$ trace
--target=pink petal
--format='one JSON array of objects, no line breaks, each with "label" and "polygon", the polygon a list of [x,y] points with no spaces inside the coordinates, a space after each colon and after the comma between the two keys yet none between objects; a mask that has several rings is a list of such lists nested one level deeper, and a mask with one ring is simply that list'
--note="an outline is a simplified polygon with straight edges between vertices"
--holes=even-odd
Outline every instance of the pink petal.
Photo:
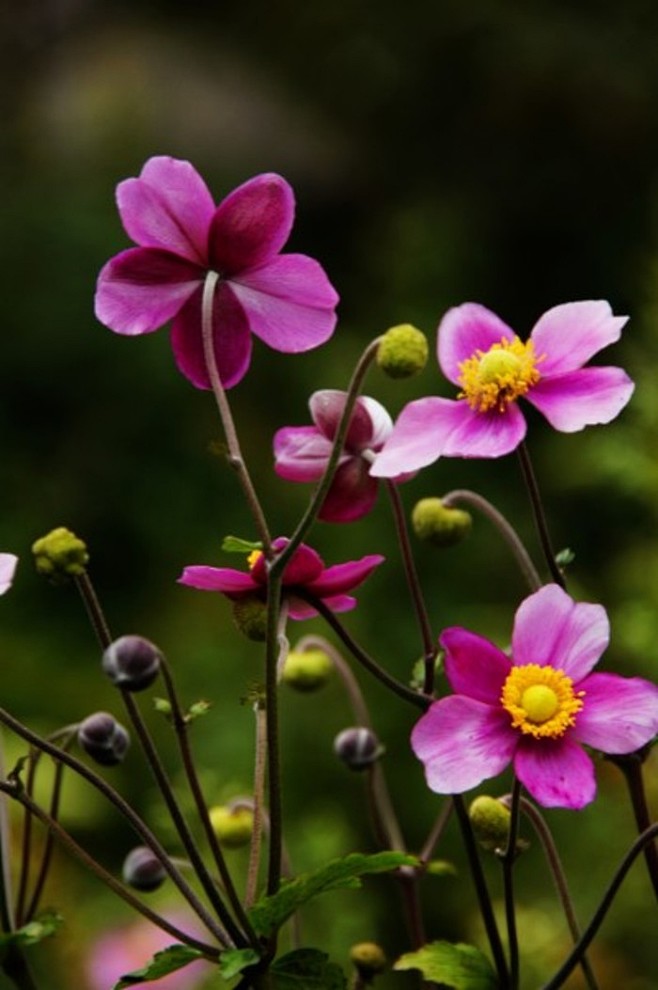
[{"label": "pink petal", "polygon": [[[283,581],[283,586],[300,585],[307,585],[323,573],[324,565],[322,559],[316,551],[307,545],[302,543],[293,553],[291,559],[284,568]],[[266,583],[266,567],[265,558],[261,556],[253,566],[252,573],[254,580],[260,583]],[[275,551],[282,551],[287,545],[289,541],[284,537],[278,537],[273,541],[272,546]]]},{"label": "pink petal", "polygon": [[[246,316],[227,283],[220,283],[216,292],[213,305],[213,332],[215,357],[221,381],[225,388],[230,388],[240,381],[249,367],[252,346]],[[171,343],[178,369],[198,388],[207,389],[211,387],[204,354],[201,319],[202,286],[179,313],[172,327]]]},{"label": "pink petal", "polygon": [[498,709],[459,695],[453,695],[433,703],[412,730],[411,743],[414,753],[424,764],[427,783],[430,789],[438,793],[449,794],[461,793],[502,772],[512,759],[517,743],[517,734],[510,728],[508,715]]},{"label": "pink petal", "polygon": [[465,360],[474,356],[477,351],[487,352],[494,343],[498,343],[503,339],[513,341],[515,334],[498,316],[484,306],[474,303],[465,303],[448,311],[439,324],[437,342],[437,351],[438,361],[444,376],[454,384],[459,384],[459,364]]},{"label": "pink petal", "polygon": [[[295,596],[286,593],[286,600],[288,608],[288,614],[291,619],[298,620],[302,620],[316,617],[319,613],[312,606]],[[330,611],[340,613],[352,610],[356,607],[357,603],[356,599],[350,596],[345,595],[341,595],[323,599],[324,604]]]},{"label": "pink petal", "polygon": [[499,705],[503,685],[511,667],[510,658],[501,650],[487,639],[460,627],[452,627],[444,630],[439,639],[440,644],[446,652],[445,663],[446,675],[451,687],[456,693],[493,706]]},{"label": "pink petal", "polygon": [[255,581],[250,573],[229,568],[219,568],[201,565],[194,565],[185,567],[177,583],[203,590],[221,592],[229,596],[239,596],[259,590],[260,586]]},{"label": "pink petal", "polygon": [[599,300],[572,302],[556,306],[549,310],[538,320],[530,336],[535,346],[535,353],[538,358],[544,356],[538,370],[548,377],[579,369],[594,355],[602,349],[618,340],[629,317],[614,317],[608,302]]},{"label": "pink petal", "polygon": [[274,441],[275,471],[280,477],[297,482],[311,482],[319,480],[323,475],[331,450],[331,443],[313,426],[304,427],[284,427],[275,432]]},{"label": "pink petal", "polygon": [[390,414],[379,402],[372,398],[367,396],[360,396],[356,403],[364,407],[370,419],[370,436],[367,441],[368,450],[379,451],[392,431],[393,425]]},{"label": "pink petal", "polygon": [[7,553],[0,553],[0,595],[5,594],[12,585],[15,572],[18,561],[18,557],[13,554]]},{"label": "pink petal", "polygon": [[[345,407],[346,395],[344,391],[328,389],[314,392],[309,401],[309,405],[313,421],[322,434],[329,440],[333,441]],[[357,452],[369,445],[373,433],[372,424],[369,413],[360,397],[355,404],[347,433],[345,447],[353,452]]]},{"label": "pink petal", "polygon": [[116,255],[102,269],[98,278],[95,300],[95,313],[98,320],[116,332],[128,335],[138,335],[156,330],[174,317],[202,282],[199,268],[166,252],[150,248],[133,248]]},{"label": "pink petal", "polygon": [[578,431],[589,425],[608,423],[616,417],[629,401],[635,385],[621,368],[592,366],[549,378],[543,378],[525,396],[546,418],[555,429],[569,433]]},{"label": "pink petal", "polygon": [[536,739],[524,738],[520,743],[514,759],[514,770],[519,780],[535,800],[544,807],[562,807],[577,810],[591,802],[596,795],[596,784],[592,760],[579,745],[566,736],[559,740]]},{"label": "pink petal", "polygon": [[332,566],[327,568],[315,579],[305,585],[308,591],[320,598],[327,598],[327,596],[338,595],[351,590],[359,585],[369,577],[373,570],[383,562],[385,557],[375,554],[365,556],[358,560]]},{"label": "pink petal", "polygon": [[142,170],[140,177],[126,180],[117,187],[118,207],[126,232],[139,246],[164,249],[205,267],[207,259],[208,230],[214,211],[213,200],[203,180],[189,162],[163,156],[149,159]]},{"label": "pink petal", "polygon": [[609,754],[626,754],[641,748],[658,734],[658,686],[640,678],[627,678],[605,673],[595,673],[583,680],[577,687],[585,692],[583,709],[577,714],[573,737],[584,743]]},{"label": "pink petal", "polygon": [[604,608],[598,604],[577,603],[555,583],[543,587],[523,601],[516,612],[512,637],[512,657],[515,665],[535,664],[550,666],[563,671],[577,683],[591,671],[609,644],[609,622]]},{"label": "pink petal", "polygon": [[285,244],[290,234],[294,218],[294,196],[291,186],[280,176],[273,173],[265,173],[248,180],[233,191],[220,203],[212,219],[209,238],[210,267],[228,277],[244,270],[258,267],[272,260]]},{"label": "pink petal", "polygon": [[340,523],[348,523],[363,517],[374,507],[378,493],[378,481],[369,475],[367,462],[359,457],[352,457],[345,461],[337,470],[328,493],[318,514],[318,518],[324,521]]}]

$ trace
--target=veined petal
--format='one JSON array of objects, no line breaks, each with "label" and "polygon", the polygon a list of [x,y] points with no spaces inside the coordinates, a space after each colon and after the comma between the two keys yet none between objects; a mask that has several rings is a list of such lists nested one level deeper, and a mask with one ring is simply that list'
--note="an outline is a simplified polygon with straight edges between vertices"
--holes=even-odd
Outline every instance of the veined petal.
[{"label": "veined petal", "polygon": [[276,473],[285,479],[297,482],[311,482],[319,480],[322,476],[329,458],[332,446],[331,442],[312,425],[302,427],[283,427],[276,432],[273,440]]},{"label": "veined petal", "polygon": [[367,555],[360,559],[328,567],[316,578],[306,584],[307,590],[314,595],[321,598],[334,595],[340,595],[355,588],[368,578],[372,571],[386,559],[380,554]]},{"label": "veined petal", "polygon": [[514,759],[514,770],[519,780],[535,800],[544,807],[561,807],[577,810],[594,800],[596,792],[596,783],[592,761],[582,748],[569,737],[557,740],[523,738],[520,743]]},{"label": "veined petal", "polygon": [[293,224],[295,207],[293,190],[284,178],[274,173],[264,173],[245,182],[230,193],[217,207],[210,226],[209,243],[209,253],[212,267],[227,277],[244,270],[261,266],[275,257],[287,241]]},{"label": "veined petal", "polygon": [[495,314],[484,306],[474,303],[465,303],[446,312],[439,325],[437,340],[437,354],[440,367],[446,378],[454,384],[459,384],[459,363],[475,356],[477,351],[487,352],[494,343],[498,343],[503,339],[511,341],[515,336],[514,332]]},{"label": "veined petal", "polygon": [[209,591],[218,591],[229,596],[240,596],[258,590],[259,586],[254,580],[250,573],[229,568],[219,568],[201,565],[193,565],[184,568],[177,582],[187,586]]},{"label": "veined petal", "polygon": [[445,663],[446,676],[455,693],[466,696],[493,706],[499,705],[503,685],[511,667],[511,659],[494,644],[485,638],[460,627],[451,627],[444,630],[439,638],[440,644],[446,652]]},{"label": "veined petal", "polygon": [[590,358],[602,349],[618,340],[629,317],[614,317],[609,302],[599,300],[572,302],[556,306],[548,310],[537,322],[530,335],[535,347],[535,355],[542,358],[539,368],[541,374],[550,377],[581,368]]},{"label": "veined petal", "polygon": [[[245,314],[228,285],[220,282],[214,297],[213,308],[213,336],[215,357],[221,381],[225,388],[230,388],[240,381],[249,367],[252,345]],[[202,285],[180,311],[172,327],[171,343],[178,369],[198,388],[209,389],[211,386],[204,354],[201,317]]]},{"label": "veined petal", "polygon": [[578,431],[589,425],[608,423],[616,417],[629,401],[634,389],[634,383],[621,368],[592,366],[553,377],[541,379],[528,393],[525,398],[541,412],[555,429],[569,433]]},{"label": "veined petal", "polygon": [[607,647],[610,633],[608,617],[603,606],[587,603],[576,603],[558,584],[550,584],[541,588],[523,601],[516,612],[512,637],[512,657],[515,665],[536,664],[560,669],[577,683],[591,671]]},{"label": "veined petal", "polygon": [[318,518],[324,521],[342,523],[352,522],[366,515],[375,504],[378,493],[378,481],[369,475],[367,462],[360,457],[356,456],[346,460],[337,470],[328,493],[318,514]]},{"label": "veined petal", "polygon": [[628,678],[606,673],[594,673],[579,684],[578,688],[584,691],[584,707],[577,715],[572,737],[605,753],[612,754],[626,754],[641,748],[658,734],[658,686],[640,678]]},{"label": "veined petal", "polygon": [[431,790],[444,794],[461,793],[502,772],[511,760],[517,745],[517,734],[510,728],[508,715],[503,711],[475,700],[458,695],[452,695],[434,703],[421,718],[412,731],[411,743],[414,753],[424,764],[427,783]]},{"label": "veined petal", "polygon": [[8,591],[12,584],[18,560],[16,555],[9,553],[0,553],[0,595],[4,594]]}]

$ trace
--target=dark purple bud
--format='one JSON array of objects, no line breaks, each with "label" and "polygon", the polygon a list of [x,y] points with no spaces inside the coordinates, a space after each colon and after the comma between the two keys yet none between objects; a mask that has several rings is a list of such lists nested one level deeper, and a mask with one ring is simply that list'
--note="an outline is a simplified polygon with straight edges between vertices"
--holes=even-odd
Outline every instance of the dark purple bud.
[{"label": "dark purple bud", "polygon": [[166,878],[167,874],[161,862],[148,846],[137,846],[125,858],[122,869],[122,877],[126,884],[140,891],[152,891],[158,888]]},{"label": "dark purple bud", "polygon": [[160,652],[155,645],[143,637],[135,635],[126,635],[116,640],[105,650],[102,660],[103,669],[115,685],[125,691],[139,691],[146,688],[154,681],[158,674],[162,657]]},{"label": "dark purple bud", "polygon": [[108,766],[115,765],[122,761],[130,744],[130,738],[127,731],[111,714],[104,712],[96,712],[83,720],[80,724],[78,730],[78,742],[88,755],[101,765]]},{"label": "dark purple bud", "polygon": [[343,761],[350,769],[357,771],[364,770],[378,760],[384,754],[384,749],[374,733],[370,729],[363,727],[353,727],[341,731],[334,740],[334,751],[337,757]]}]

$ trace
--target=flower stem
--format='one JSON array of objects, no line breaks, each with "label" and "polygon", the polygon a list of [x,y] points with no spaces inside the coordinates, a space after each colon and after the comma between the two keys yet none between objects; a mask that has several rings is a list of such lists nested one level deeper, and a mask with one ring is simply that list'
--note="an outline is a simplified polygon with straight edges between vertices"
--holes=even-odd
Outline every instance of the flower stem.
[{"label": "flower stem", "polygon": [[279,638],[283,571],[273,569],[268,572],[267,595],[266,668],[265,700],[267,716],[266,723],[268,786],[270,832],[267,889],[268,896],[278,892],[281,878],[283,837],[278,697]]},{"label": "flower stem", "polygon": [[355,717],[356,724],[368,728],[372,728],[372,723],[369,711],[359,684],[350,667],[341,654],[328,640],[321,636],[310,634],[301,638],[295,645],[295,650],[301,652],[315,648],[321,650],[329,656],[342,681]]},{"label": "flower stem", "polygon": [[510,806],[510,825],[506,847],[502,855],[502,862],[509,958],[509,990],[518,990],[519,982],[519,952],[513,880],[513,869],[517,853],[517,843],[519,820],[519,811],[521,795],[521,785],[516,778],[514,781]]},{"label": "flower stem", "polygon": [[551,541],[541,498],[538,486],[527,447],[523,442],[518,449],[520,463],[522,472],[531,502],[537,530],[544,555],[553,580],[561,587],[565,588],[566,584],[564,576],[557,563]]},{"label": "flower stem", "polygon": [[245,906],[248,908],[252,906],[256,898],[263,834],[263,822],[265,781],[267,761],[267,710],[258,702],[255,706],[256,733],[255,750],[253,800],[253,812],[254,820],[249,855],[245,896]]},{"label": "flower stem", "polygon": [[[605,757],[622,771],[627,785],[638,831],[642,834],[651,824],[651,818],[647,803],[642,772],[642,764],[646,756],[647,750],[641,750],[637,752],[625,755],[609,755]],[[644,853],[648,874],[656,897],[658,900],[658,844],[649,842],[644,849]]]}]

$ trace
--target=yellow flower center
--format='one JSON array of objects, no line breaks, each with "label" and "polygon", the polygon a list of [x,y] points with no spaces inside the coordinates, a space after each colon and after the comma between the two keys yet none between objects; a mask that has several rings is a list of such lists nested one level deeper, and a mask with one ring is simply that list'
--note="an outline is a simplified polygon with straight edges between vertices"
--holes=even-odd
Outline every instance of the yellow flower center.
[{"label": "yellow flower center", "polygon": [[256,565],[260,559],[263,555],[262,550],[254,550],[249,553],[247,557],[247,561],[250,572]]},{"label": "yellow flower center", "polygon": [[512,341],[503,338],[500,342],[493,344],[487,352],[476,350],[475,355],[459,364],[460,375],[458,379],[462,389],[457,398],[465,398],[472,409],[478,412],[486,412],[495,409],[502,413],[506,411],[508,405],[524,394],[541,379],[536,365],[543,359],[535,357],[533,341],[524,342],[515,336]]},{"label": "yellow flower center", "polygon": [[501,703],[511,716],[513,727],[528,735],[536,737],[560,738],[570,726],[575,725],[575,716],[583,707],[584,691],[574,692],[572,679],[561,670],[535,664],[512,667],[504,685],[501,697]]}]

